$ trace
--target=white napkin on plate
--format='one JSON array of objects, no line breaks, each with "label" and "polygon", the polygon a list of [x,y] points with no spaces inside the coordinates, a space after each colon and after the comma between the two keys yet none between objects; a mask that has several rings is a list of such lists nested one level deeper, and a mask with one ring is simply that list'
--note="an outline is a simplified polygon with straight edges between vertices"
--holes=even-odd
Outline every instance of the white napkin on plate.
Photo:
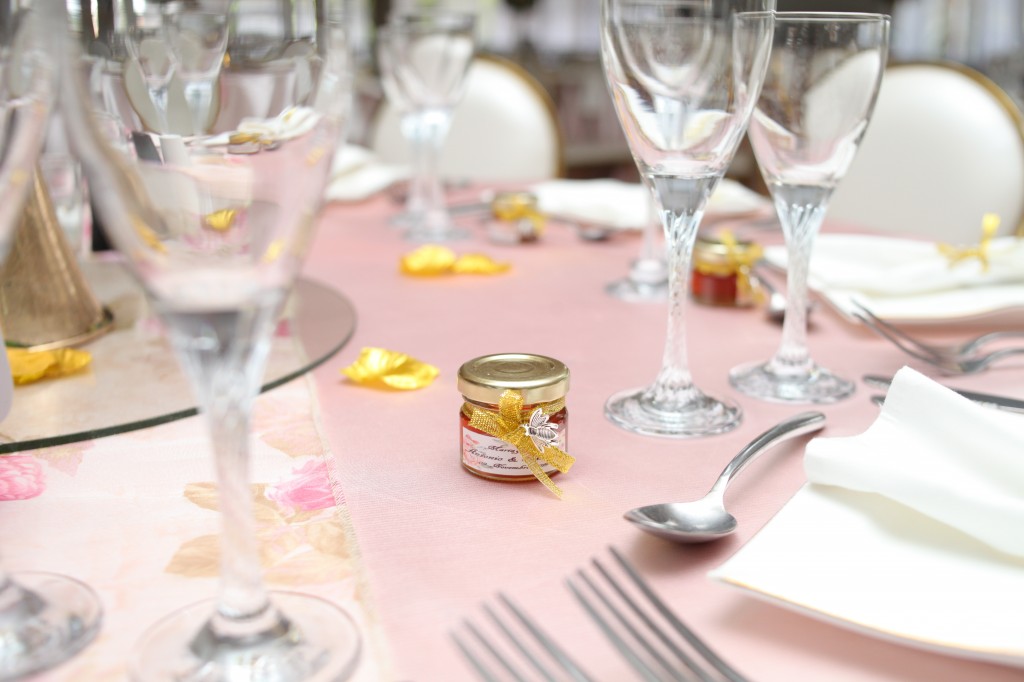
[{"label": "white napkin on plate", "polygon": [[326,201],[354,202],[365,199],[385,189],[396,182],[408,178],[411,171],[408,165],[381,162],[372,151],[357,145],[345,145],[339,149],[334,158],[329,182],[325,192]]},{"label": "white napkin on plate", "polygon": [[[938,249],[936,243],[874,235],[828,234],[817,238],[811,260],[810,273],[817,287],[862,293],[871,296],[905,296],[1024,280],[1024,241],[1013,237],[995,238],[988,244],[989,267],[986,271],[978,259],[970,258],[953,265]],[[787,259],[784,247],[772,247],[766,250],[766,259],[783,266]]]},{"label": "white napkin on plate", "polygon": [[[641,183],[629,183],[612,179],[576,180],[557,179],[536,184],[529,189],[538,197],[538,206],[541,212],[556,217],[616,229],[641,229],[654,219],[648,191]],[[709,214],[739,214],[763,209],[770,204],[765,197],[730,179],[723,179],[709,199],[705,212]]]},{"label": "white napkin on plate", "polygon": [[809,481],[883,495],[972,536],[1004,552],[1024,557],[1024,459],[1021,455],[1021,435],[1024,431],[1024,417],[978,405],[911,369],[903,368],[895,376],[878,419],[859,436],[814,439],[806,445],[805,468]]}]

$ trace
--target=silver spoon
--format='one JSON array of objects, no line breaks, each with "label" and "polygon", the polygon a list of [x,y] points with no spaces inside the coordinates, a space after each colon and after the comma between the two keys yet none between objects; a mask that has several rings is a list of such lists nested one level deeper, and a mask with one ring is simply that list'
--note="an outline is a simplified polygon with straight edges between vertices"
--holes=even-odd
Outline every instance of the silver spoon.
[{"label": "silver spoon", "polygon": [[624,518],[645,531],[671,541],[683,543],[694,543],[711,541],[732,533],[737,525],[737,520],[724,508],[724,493],[732,478],[761,453],[780,442],[795,437],[818,431],[825,426],[825,415],[819,412],[805,412],[783,421],[755,438],[730,461],[705,497],[694,502],[655,504],[634,509],[625,513]]}]

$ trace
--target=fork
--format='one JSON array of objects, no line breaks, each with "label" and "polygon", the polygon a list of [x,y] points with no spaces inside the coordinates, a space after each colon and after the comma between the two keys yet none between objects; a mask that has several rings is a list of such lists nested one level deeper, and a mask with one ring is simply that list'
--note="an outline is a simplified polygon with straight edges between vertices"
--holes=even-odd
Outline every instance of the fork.
[{"label": "fork", "polygon": [[859,309],[854,315],[874,330],[879,331],[879,327],[898,337],[924,354],[932,355],[938,359],[966,359],[974,355],[977,350],[990,342],[1006,338],[1024,338],[1024,330],[1006,330],[990,332],[958,344],[941,346],[923,342],[897,327],[876,316],[871,310],[855,299],[850,302]]},{"label": "fork", "polygon": [[895,345],[909,355],[934,366],[950,374],[969,374],[981,371],[993,363],[1004,358],[1024,353],[1024,347],[1016,348],[1004,348],[985,354],[968,357],[961,357],[953,356],[943,357],[923,352],[902,337],[892,332],[885,326],[876,324],[874,318],[854,312],[854,316],[877,333],[891,341]]},{"label": "fork", "polygon": [[[505,594],[499,592],[497,599],[505,609],[501,612],[484,603],[483,609],[499,635],[498,639],[489,637],[487,632],[468,619],[463,621],[464,634],[454,630],[450,634],[457,647],[481,679],[487,682],[498,682],[502,679],[494,671],[501,670],[518,682],[527,682],[530,678],[522,671],[531,669],[548,682],[557,682],[559,676],[555,673],[564,673],[577,682],[595,682],[592,678],[529,616]],[[509,655],[512,650],[517,658],[521,657],[524,662],[517,665]],[[470,645],[465,633],[470,635],[476,646]],[[502,639],[507,646],[498,644]]]},{"label": "fork", "polygon": [[[612,644],[642,678],[650,682],[659,682],[665,678],[685,682],[696,678],[702,682],[747,682],[746,678],[736,671],[700,639],[668,606],[620,553],[612,546],[610,551],[619,567],[635,588],[632,595],[598,559],[592,559],[592,567],[618,599],[614,598],[582,569],[568,580],[568,587],[590,617]],[[637,600],[636,594],[642,595],[644,600]]]}]

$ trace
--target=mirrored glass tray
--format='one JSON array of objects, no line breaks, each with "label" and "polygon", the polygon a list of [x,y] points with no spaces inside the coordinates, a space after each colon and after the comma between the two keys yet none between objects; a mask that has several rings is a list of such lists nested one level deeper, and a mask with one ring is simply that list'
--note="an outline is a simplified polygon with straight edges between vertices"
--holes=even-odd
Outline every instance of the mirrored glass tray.
[{"label": "mirrored glass tray", "polygon": [[[0,454],[86,440],[152,426],[196,414],[195,403],[186,380],[139,286],[121,263],[95,261],[81,264],[85,275],[99,301],[114,314],[114,330],[80,348],[92,353],[91,367],[75,375],[15,387],[12,411],[0,424]],[[299,279],[274,336],[263,384],[264,392],[315,368],[340,350],[353,334],[357,318],[351,302],[338,292],[313,280]]]}]

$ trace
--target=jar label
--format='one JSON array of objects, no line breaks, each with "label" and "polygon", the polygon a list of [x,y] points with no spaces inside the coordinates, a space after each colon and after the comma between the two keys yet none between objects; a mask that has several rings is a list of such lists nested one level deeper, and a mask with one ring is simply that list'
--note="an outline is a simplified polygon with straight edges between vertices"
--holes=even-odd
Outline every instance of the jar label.
[{"label": "jar label", "polygon": [[[494,476],[520,477],[533,475],[523,461],[518,449],[503,440],[462,427],[462,458],[465,465],[479,472]],[[543,472],[550,474],[557,470],[546,462],[540,461]],[[562,449],[563,434],[559,432],[552,445]]]}]

